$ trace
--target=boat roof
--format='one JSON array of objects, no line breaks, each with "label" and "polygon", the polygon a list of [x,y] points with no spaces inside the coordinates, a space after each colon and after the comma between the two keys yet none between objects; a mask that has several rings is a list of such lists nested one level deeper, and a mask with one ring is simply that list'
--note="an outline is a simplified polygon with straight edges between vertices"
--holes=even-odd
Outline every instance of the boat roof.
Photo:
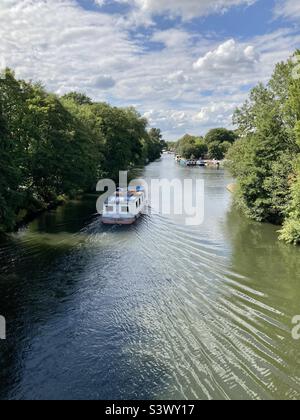
[{"label": "boat roof", "polygon": [[130,202],[134,202],[144,195],[144,188],[140,187],[143,189],[141,190],[136,190],[130,189],[132,190],[118,189],[119,190],[115,192],[115,194],[109,197],[108,198],[108,203],[111,204],[125,204]]}]

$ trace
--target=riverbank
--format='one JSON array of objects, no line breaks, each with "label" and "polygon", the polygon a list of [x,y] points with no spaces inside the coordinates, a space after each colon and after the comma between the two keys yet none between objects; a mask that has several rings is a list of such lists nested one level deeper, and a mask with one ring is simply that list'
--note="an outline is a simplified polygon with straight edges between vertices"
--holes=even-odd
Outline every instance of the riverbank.
[{"label": "riverbank", "polygon": [[[27,225],[32,222],[43,214],[49,211],[55,210],[59,207],[65,205],[72,198],[65,196],[60,196],[55,200],[50,203],[44,205],[40,207],[34,208],[25,209],[21,209],[17,216],[16,224],[12,232],[17,232],[21,228]],[[83,195],[81,194],[76,197],[79,198]],[[6,234],[11,232],[5,232]]]},{"label": "riverbank", "polygon": [[84,94],[73,92],[60,97],[48,92],[40,85],[17,79],[13,71],[6,69],[3,75],[0,86],[0,130],[1,134],[0,151],[1,184],[0,195],[0,231],[5,232],[12,231],[18,225],[56,204],[56,197],[73,195],[78,191],[88,191],[99,178],[118,178],[120,170],[155,160],[160,156],[165,144],[160,130],[154,128],[148,129],[148,122],[133,108],[118,108],[105,103],[94,102]]},{"label": "riverbank", "polygon": [[[234,181],[229,173],[223,170],[199,168],[187,172],[192,180],[203,179],[206,185],[204,222],[198,226],[185,226],[184,220],[171,216],[167,218],[155,213],[142,217],[136,225],[124,228],[103,226],[95,215],[95,196],[83,196],[81,200],[70,200],[55,211],[45,212],[25,229],[0,241],[0,308],[8,323],[8,339],[0,345],[0,399],[111,399],[115,400],[166,399],[170,400],[197,399],[273,399],[300,398],[299,343],[291,338],[291,320],[299,308],[300,292],[300,250],[277,241],[276,227],[251,221],[232,208],[232,197],[225,187]],[[187,171],[174,164],[174,160],[166,158],[147,166],[138,175],[144,179],[178,179],[184,182]]]},{"label": "riverbank", "polygon": [[[50,203],[47,204],[39,202],[35,202],[35,205],[32,204],[29,209],[21,209],[17,216],[17,220],[15,226],[11,230],[4,232],[0,232],[0,236],[6,235],[10,233],[14,233],[40,217],[41,216],[49,211],[55,210],[62,206],[67,205],[70,201],[75,200],[81,200],[88,197],[95,199],[95,203],[100,193],[89,191],[85,192],[81,191],[76,194],[68,195],[70,196],[62,195],[58,197]],[[147,166],[154,162],[148,162],[143,165],[141,164],[131,167],[128,171],[128,182],[133,179],[144,170],[146,166]],[[118,181],[116,181],[116,185],[118,185]],[[160,159],[155,160],[158,162]]]},{"label": "riverbank", "polygon": [[274,224],[282,227],[279,238],[289,244],[300,245],[300,113],[300,82],[294,78],[291,70],[297,51],[294,56],[276,66],[271,78],[265,86],[261,83],[253,89],[244,105],[237,109],[234,118],[239,138],[229,150],[227,157],[230,169],[239,186],[239,190],[236,196],[236,201],[240,208],[252,219],[260,222]]}]

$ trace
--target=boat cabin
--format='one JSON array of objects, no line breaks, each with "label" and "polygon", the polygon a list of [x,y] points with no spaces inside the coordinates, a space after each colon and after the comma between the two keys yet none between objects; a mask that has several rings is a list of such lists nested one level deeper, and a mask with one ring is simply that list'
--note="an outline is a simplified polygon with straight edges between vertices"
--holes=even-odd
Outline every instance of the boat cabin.
[{"label": "boat cabin", "polygon": [[106,201],[104,205],[102,217],[102,222],[105,224],[132,224],[139,218],[142,213],[144,209],[146,204],[146,200],[145,191],[143,187],[137,186],[139,187],[129,187],[127,191],[127,189],[118,189],[115,194],[109,197]]}]

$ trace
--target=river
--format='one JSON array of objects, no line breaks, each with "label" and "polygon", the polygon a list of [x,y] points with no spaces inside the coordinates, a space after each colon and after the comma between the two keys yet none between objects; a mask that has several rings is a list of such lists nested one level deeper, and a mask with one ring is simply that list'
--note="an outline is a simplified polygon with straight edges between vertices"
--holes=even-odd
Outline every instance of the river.
[{"label": "river", "polygon": [[146,167],[143,174],[147,178],[202,178],[205,182],[205,220],[200,226],[185,226],[174,219],[155,214],[142,217],[135,226],[128,227],[102,226],[95,212],[95,196],[90,196],[44,214],[27,227],[0,242],[0,314],[7,318],[7,341],[0,341],[0,399],[300,399],[300,342],[292,339],[292,318],[300,313],[300,249],[278,242],[277,227],[251,222],[232,208],[232,198],[225,186],[232,181],[227,171],[207,168],[188,169],[176,165],[172,159],[167,157]]}]

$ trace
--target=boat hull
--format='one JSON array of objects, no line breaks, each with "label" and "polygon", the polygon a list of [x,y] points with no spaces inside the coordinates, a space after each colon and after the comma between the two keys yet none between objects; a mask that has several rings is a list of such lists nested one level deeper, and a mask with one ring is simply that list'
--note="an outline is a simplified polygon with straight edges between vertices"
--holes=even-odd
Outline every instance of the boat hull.
[{"label": "boat hull", "polygon": [[131,225],[135,223],[136,221],[136,219],[135,218],[129,219],[125,219],[107,218],[102,218],[102,223],[105,225]]},{"label": "boat hull", "polygon": [[102,216],[102,223],[105,225],[131,225],[135,223],[139,218],[142,215],[140,214],[139,214],[136,216],[125,218],[119,218]]}]

